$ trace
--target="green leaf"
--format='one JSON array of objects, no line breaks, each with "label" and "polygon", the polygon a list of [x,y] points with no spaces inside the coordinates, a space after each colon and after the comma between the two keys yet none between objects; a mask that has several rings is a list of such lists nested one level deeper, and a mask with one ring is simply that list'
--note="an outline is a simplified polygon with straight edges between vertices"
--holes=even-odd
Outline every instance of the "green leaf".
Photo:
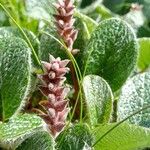
[{"label": "green leaf", "polygon": [[96,125],[98,123],[106,123],[110,120],[110,116],[112,111],[113,95],[111,89],[105,80],[98,76],[94,75],[89,75],[85,77],[83,81],[83,90],[85,95],[85,99],[87,107],[87,111],[90,122],[92,125]]},{"label": "green leaf", "polygon": [[[39,56],[41,60],[48,61],[49,61],[49,54],[53,55],[55,57],[61,57],[63,60],[63,58],[67,58],[67,57],[64,50],[63,49],[60,44],[51,37],[43,33],[41,36],[40,43],[41,43],[40,46]],[[55,30],[53,29],[55,28],[47,28],[46,31],[48,34],[52,35],[58,39],[59,39],[59,38]]]},{"label": "green leaf", "polygon": [[[26,41],[25,37],[23,35],[17,27],[1,27],[0,30],[0,37],[4,38],[3,37],[13,36],[21,38],[25,40]],[[27,36],[30,40],[33,46],[36,51],[37,53],[39,48],[39,43],[38,38],[34,35],[35,34],[30,31],[26,29],[24,29],[24,31],[27,35]]]},{"label": "green leaf", "polygon": [[15,112],[16,113],[21,110],[25,103],[26,97],[27,96],[30,85],[31,71],[31,61],[30,50],[27,44],[22,39],[13,37],[9,37],[5,38],[0,38],[0,52],[1,60],[0,64],[1,76],[1,83],[0,92],[1,98],[2,110],[2,119],[5,120],[12,116]]},{"label": "green leaf", "polygon": [[143,71],[143,70],[147,69],[150,65],[150,38],[141,38],[138,40],[140,47],[140,51],[138,61],[138,68]]},{"label": "green leaf", "polygon": [[4,11],[0,8],[0,27],[3,26],[9,25],[8,17],[6,15]]},{"label": "green leaf", "polygon": [[54,141],[53,139],[48,132],[44,131],[39,131],[41,132],[37,132],[32,135],[21,143],[17,148],[16,150],[54,150]]},{"label": "green leaf", "polygon": [[34,132],[38,131],[38,132],[43,130],[43,123],[42,119],[37,116],[33,115],[26,114],[22,115],[21,115],[11,118],[9,122],[8,123],[4,123],[0,124],[0,147],[7,149],[14,149],[27,138],[33,134]]},{"label": "green leaf", "polygon": [[114,16],[113,12],[109,11],[111,10],[109,9],[102,4],[98,6],[97,5],[96,12],[97,13],[102,17],[100,18],[104,20],[105,19],[112,18]]},{"label": "green leaf", "polygon": [[110,85],[113,91],[115,91],[119,89],[123,84],[126,80],[134,68],[134,67],[136,63],[138,51],[138,43],[136,42],[136,38],[133,32],[131,27],[126,23],[119,19],[113,18],[101,22],[92,35],[88,45],[86,48],[84,56],[82,59],[83,61],[83,66],[85,70],[85,74],[94,74],[102,76]]},{"label": "green leaf", "polygon": [[[135,76],[127,81],[125,85],[123,86],[119,100],[118,105],[118,120],[121,120],[125,118],[134,112],[150,104],[150,72],[145,72],[147,73],[140,74]],[[146,109],[148,110],[143,111],[137,115],[134,116],[129,119],[129,122],[135,124],[147,127],[150,127],[150,109]]]},{"label": "green leaf", "polygon": [[[137,126],[124,123],[125,124],[122,124],[116,128],[106,136],[102,139],[94,146],[95,150],[132,150],[136,150],[141,148],[150,147],[150,130],[148,129]],[[101,125],[98,127],[94,129],[93,136],[95,137],[96,141],[102,136],[111,128],[116,124],[109,124],[107,125]]]},{"label": "green leaf", "polygon": [[[84,50],[87,44],[89,39],[90,39],[90,35],[86,25],[83,21],[83,20],[77,17],[75,22],[75,26],[78,31],[79,31],[78,34],[77,38],[73,46],[75,50],[76,49],[78,49],[81,51],[78,53],[83,53]],[[78,56],[77,57],[78,59]]]},{"label": "green leaf", "polygon": [[[75,14],[76,17],[79,18],[85,23],[90,34],[93,32],[98,25],[98,23],[91,18],[83,14],[78,11],[76,11]],[[82,28],[81,27],[81,29],[82,29]],[[79,32],[80,32],[80,31],[79,30]]]},{"label": "green leaf", "polygon": [[[11,36],[21,38],[25,40],[26,42],[26,39],[17,27],[1,27],[0,30],[0,38],[2,38],[13,37]],[[24,29],[24,31],[27,36],[30,40],[34,48],[36,53],[38,54],[39,48],[40,43],[37,37],[30,31],[26,29]],[[37,65],[37,63],[34,56],[32,56],[34,64]]]},{"label": "green leaf", "polygon": [[76,17],[75,26],[75,28],[79,31],[78,34],[77,38],[73,46],[75,48],[73,49],[78,49],[80,50],[75,56],[77,62],[79,66],[82,64],[82,60],[84,53],[84,51],[87,45],[91,35],[90,34],[88,28],[86,24],[83,20],[83,19]]},{"label": "green leaf", "polygon": [[38,19],[42,20],[40,19],[44,20],[42,19],[46,20],[50,20],[54,11],[53,8],[52,3],[56,1],[54,0],[41,0],[43,1],[35,0],[26,0],[25,2],[27,10],[27,15],[36,19]]},{"label": "green leaf", "polygon": [[[57,138],[56,140],[57,142],[57,146],[58,150],[84,150],[82,149],[88,145],[89,146],[93,145],[92,144],[92,137],[89,129],[87,125],[83,124],[82,125],[78,124],[75,125],[71,127],[66,131],[62,132]],[[60,140],[63,139],[62,141]],[[63,136],[64,135],[66,136]]]}]

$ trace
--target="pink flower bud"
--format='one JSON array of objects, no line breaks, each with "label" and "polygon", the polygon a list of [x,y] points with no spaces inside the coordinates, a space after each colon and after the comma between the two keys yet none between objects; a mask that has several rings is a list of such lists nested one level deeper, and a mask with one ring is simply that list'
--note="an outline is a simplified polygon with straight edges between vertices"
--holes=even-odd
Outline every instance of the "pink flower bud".
[{"label": "pink flower bud", "polygon": [[54,84],[50,83],[49,83],[48,87],[50,91],[54,89]]},{"label": "pink flower bud", "polygon": [[77,29],[76,31],[75,29],[74,31],[70,36],[74,42],[76,40],[78,33]]},{"label": "pink flower bud", "polygon": [[69,109],[65,108],[62,112],[58,112],[58,120],[61,121],[65,121],[67,116],[69,112]]},{"label": "pink flower bud", "polygon": [[58,0],[58,4],[62,7],[66,6],[65,5],[64,1],[62,0]]},{"label": "pink flower bud", "polygon": [[65,4],[68,8],[69,7],[73,5],[71,1],[72,0],[65,0]]},{"label": "pink flower bud", "polygon": [[55,110],[56,109],[50,108],[48,109],[48,113],[51,118],[55,118],[56,115]]},{"label": "pink flower bud", "polygon": [[63,111],[66,107],[68,103],[66,100],[61,100],[63,101],[59,101],[55,103],[55,107],[57,111]]},{"label": "pink flower bud", "polygon": [[62,60],[64,61],[60,61],[59,64],[61,68],[66,67],[66,65],[71,61],[69,60]]},{"label": "pink flower bud", "polygon": [[59,64],[57,63],[53,63],[52,66],[52,70],[57,71],[59,68]]},{"label": "pink flower bud", "polygon": [[48,99],[53,105],[55,103],[56,99],[55,95],[54,94],[50,94],[48,95]]},{"label": "pink flower bud", "polygon": [[42,61],[42,63],[44,67],[46,70],[47,71],[49,71],[51,68],[51,64],[46,62]]},{"label": "pink flower bud", "polygon": [[58,132],[60,132],[63,128],[65,125],[63,122],[59,122],[57,123],[52,127]]},{"label": "pink flower bud", "polygon": [[60,15],[65,16],[66,12],[67,11],[63,8],[60,7],[57,9]]},{"label": "pink flower bud", "polygon": [[80,50],[78,49],[73,49],[72,52],[73,55],[77,54]]},{"label": "pink flower bud", "polygon": [[48,75],[50,79],[54,79],[56,77],[56,73],[54,71],[50,71]]}]

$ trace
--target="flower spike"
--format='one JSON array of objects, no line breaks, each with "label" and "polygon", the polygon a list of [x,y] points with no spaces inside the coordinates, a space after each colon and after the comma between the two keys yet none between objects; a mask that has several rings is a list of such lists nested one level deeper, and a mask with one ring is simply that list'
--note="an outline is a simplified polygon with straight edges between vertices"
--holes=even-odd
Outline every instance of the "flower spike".
[{"label": "flower spike", "polygon": [[73,1],[71,0],[58,0],[58,2],[54,4],[53,4],[57,11],[57,14],[54,14],[56,29],[57,27],[57,31],[60,36],[63,40],[67,47],[70,52],[74,55],[79,52],[79,50],[75,50],[73,49],[73,45],[76,39],[77,39],[78,31],[79,30],[74,29],[74,28],[73,24],[74,26],[75,19],[73,17],[75,6],[73,5]]},{"label": "flower spike", "polygon": [[43,112],[40,116],[44,119],[47,124],[48,128],[54,137],[56,137],[63,129],[65,125],[65,121],[69,111],[68,104],[68,102],[66,98],[67,95],[70,90],[64,86],[64,81],[66,80],[65,75],[69,70],[70,69],[65,66],[69,63],[69,60],[61,60],[60,58],[56,58],[56,59],[51,55],[48,57],[50,58],[50,62],[43,62],[43,65],[45,69],[45,73],[42,75],[40,75],[38,76],[41,81],[42,85],[38,87],[44,96],[45,95],[47,98],[47,100],[43,101],[42,101],[39,103],[44,109],[46,113],[44,115]]}]

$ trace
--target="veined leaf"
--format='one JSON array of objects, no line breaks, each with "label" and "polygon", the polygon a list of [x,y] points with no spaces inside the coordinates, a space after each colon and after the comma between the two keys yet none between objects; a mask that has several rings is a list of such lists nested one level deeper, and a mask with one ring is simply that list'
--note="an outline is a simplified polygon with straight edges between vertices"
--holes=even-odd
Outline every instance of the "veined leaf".
[{"label": "veined leaf", "polygon": [[13,37],[8,37],[6,38],[0,38],[0,52],[1,60],[0,64],[1,83],[0,92],[1,98],[2,110],[2,119],[5,120],[9,118],[16,112],[20,111],[25,102],[28,91],[30,86],[31,70],[31,61],[30,50],[27,44],[22,39]]},{"label": "veined leaf", "polygon": [[83,14],[78,11],[76,11],[75,14],[76,17],[81,19],[83,23],[84,22],[85,23],[90,34],[93,32],[98,25],[98,23],[91,18]]},{"label": "veined leaf", "polygon": [[75,23],[75,27],[78,31],[78,35],[76,40],[73,46],[75,48],[73,49],[78,49],[80,50],[77,54],[75,58],[76,58],[77,61],[79,66],[81,65],[83,56],[84,54],[85,49],[90,39],[92,32],[94,31],[98,24],[91,18],[77,11],[75,13],[76,19]]},{"label": "veined leaf", "polygon": [[[150,147],[150,130],[145,128],[129,124],[123,123],[125,124],[122,124],[116,128],[108,134],[102,139],[94,146],[95,150],[138,150],[143,148]],[[116,124],[109,124],[107,125],[100,125],[94,129],[93,136],[94,136],[96,141],[102,136],[110,129]]]},{"label": "veined leaf", "polygon": [[[61,58],[67,58],[67,57],[64,50],[63,49],[60,44],[51,37],[50,36],[43,33],[41,36],[40,42],[41,44],[40,43],[40,48],[39,55],[41,60],[48,61],[49,59],[49,54],[53,55],[55,57],[60,57],[61,55]],[[58,37],[57,32],[53,29],[55,28],[47,28],[46,31],[48,34],[52,35],[58,39],[61,40]]]},{"label": "veined leaf", "polygon": [[94,74],[102,76],[108,82],[112,89],[114,91],[118,90],[123,84],[126,80],[134,68],[134,67],[136,63],[138,51],[138,43],[136,42],[136,38],[131,28],[128,24],[121,20],[119,19],[113,18],[106,20],[102,21],[93,33],[90,40],[88,45],[82,58],[83,62],[84,71],[85,75],[92,74]]},{"label": "veined leaf", "polygon": [[23,115],[21,115],[11,118],[8,123],[4,123],[0,124],[0,147],[7,149],[14,149],[28,137],[32,135],[34,132],[43,130],[43,122],[41,118],[37,116],[33,115],[25,114]]},{"label": "veined leaf", "polygon": [[[1,27],[0,30],[0,38],[2,38],[10,36],[18,37],[24,39],[26,42],[26,39],[25,38],[17,27]],[[27,36],[30,40],[33,46],[36,51],[37,53],[39,48],[39,43],[38,38],[34,35],[35,34],[30,31],[26,29],[24,29],[24,31],[27,35]]]},{"label": "veined leaf", "polygon": [[[118,105],[118,120],[121,120],[125,118],[134,112],[150,104],[150,72],[145,72],[147,73],[140,74],[135,76],[127,81],[125,85],[123,86],[119,100]],[[148,127],[150,127],[150,109],[146,109],[148,110],[142,111],[138,114],[134,116],[129,119],[129,122],[134,124],[143,126]]]},{"label": "veined leaf", "polygon": [[85,77],[83,81],[83,89],[85,97],[85,99],[87,107],[87,111],[88,115],[87,115],[92,125],[95,125],[99,123],[107,123],[110,119],[111,111],[112,113],[113,95],[111,89],[105,80],[98,76],[94,75],[89,75]]},{"label": "veined leaf", "polygon": [[[26,38],[25,38],[17,27],[1,27],[0,30],[0,38],[15,37],[17,37],[25,40],[26,42]],[[32,46],[33,46],[36,53],[38,54],[39,52],[39,47],[40,43],[37,37],[30,31],[26,29],[23,29],[25,33],[29,39],[32,44]],[[35,65],[37,65],[37,63],[34,56],[32,56],[32,54],[31,55],[33,59],[34,66]]]},{"label": "veined leaf", "polygon": [[54,145],[55,147],[54,140],[50,135],[48,132],[44,131],[39,131],[37,132],[36,132],[28,138],[21,143],[17,148],[16,150],[54,150]]},{"label": "veined leaf", "polygon": [[[75,125],[71,127],[66,131],[63,132],[58,136],[56,140],[58,145],[57,146],[58,149],[61,150],[84,150],[82,149],[88,145],[91,146],[92,144],[92,137],[89,129],[87,125],[83,124],[82,125],[78,124]],[[63,140],[61,142],[61,140],[63,136]],[[63,134],[65,134],[64,138],[63,135]]]},{"label": "veined leaf", "polygon": [[41,0],[43,1],[35,0],[26,0],[25,2],[27,10],[27,14],[31,17],[42,20],[44,19],[45,20],[50,20],[52,16],[53,11],[54,12],[53,8],[52,3],[56,1],[54,0]]}]

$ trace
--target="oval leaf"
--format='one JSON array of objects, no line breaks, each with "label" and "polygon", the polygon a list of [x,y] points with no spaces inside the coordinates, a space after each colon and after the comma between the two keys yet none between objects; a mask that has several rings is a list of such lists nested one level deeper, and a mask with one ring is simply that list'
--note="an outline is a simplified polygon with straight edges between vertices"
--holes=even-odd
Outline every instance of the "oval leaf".
[{"label": "oval leaf", "polygon": [[7,149],[15,149],[23,140],[29,136],[31,136],[34,132],[38,131],[43,130],[43,122],[41,118],[37,116],[33,115],[25,114],[24,115],[20,115],[16,117],[11,118],[9,122],[8,123],[4,123],[0,124],[0,147]]},{"label": "oval leaf", "polygon": [[[25,37],[23,35],[17,27],[1,27],[0,30],[0,38],[8,37],[9,36],[13,36],[24,39],[26,41]],[[33,46],[37,53],[39,48],[39,43],[38,38],[34,35],[35,34],[30,31],[26,29],[23,29],[27,36],[30,40]]]},{"label": "oval leaf", "polygon": [[57,138],[56,140],[57,142],[57,148],[60,150],[84,150],[82,149],[88,145],[91,146],[92,144],[92,137],[89,129],[87,125],[83,124],[82,125],[78,124],[75,125],[71,127],[66,131],[62,132]]},{"label": "oval leaf", "polygon": [[45,20],[50,20],[52,19],[52,15],[54,12],[53,8],[52,3],[56,1],[57,0],[41,0],[43,1],[35,0],[26,0],[25,2],[27,10],[27,14],[28,16],[36,19]]},{"label": "oval leaf", "polygon": [[[123,86],[119,100],[118,107],[118,120],[121,120],[125,118],[134,112],[150,104],[150,74],[149,72],[138,75],[134,76],[134,77],[127,81],[127,83]],[[137,115],[136,115],[129,119],[129,122],[139,125],[147,127],[150,127],[150,109],[143,111]]]},{"label": "oval leaf", "polygon": [[25,102],[24,101],[26,98],[29,89],[30,83],[31,64],[30,51],[27,44],[22,39],[18,38],[10,37],[8,37],[3,39],[0,38],[0,52],[1,60],[0,64],[1,64],[0,68],[1,72],[1,82],[2,80],[0,92],[1,96],[1,97],[2,109],[2,116],[3,120],[5,120],[12,116],[15,112],[20,110]]},{"label": "oval leaf", "polygon": [[[150,147],[150,130],[148,129],[133,125],[130,125],[125,123],[123,124],[122,124],[116,128],[106,136],[94,146],[95,150],[132,150],[138,150],[143,148]],[[110,124],[106,125],[101,125],[98,127],[94,129],[93,135],[97,141],[100,137],[101,137],[110,129],[117,124]]]},{"label": "oval leaf", "polygon": [[41,132],[37,132],[32,135],[28,138],[22,142],[16,150],[54,150],[54,141],[53,139],[48,132],[44,131],[39,131]]},{"label": "oval leaf", "polygon": [[[25,40],[26,42],[26,39],[17,27],[1,27],[0,30],[0,38],[15,37],[17,37]],[[33,46],[36,53],[38,54],[39,50],[39,47],[40,43],[37,37],[30,31],[26,29],[23,29],[25,33],[29,39],[32,44],[32,46]],[[38,66],[36,65],[38,65],[34,56],[33,57],[31,53],[32,58],[34,65]]]},{"label": "oval leaf", "polygon": [[87,47],[83,58],[82,58],[85,69],[85,74],[94,74],[102,76],[110,85],[113,91],[117,90],[121,87],[128,77],[133,69],[136,63],[138,51],[138,44],[137,44],[135,36],[131,28],[129,25],[119,19],[113,18],[101,22],[92,35],[89,43]]},{"label": "oval leaf", "polygon": [[83,89],[85,96],[86,103],[87,107],[88,117],[92,125],[96,125],[98,123],[105,123],[109,121],[112,110],[113,96],[111,89],[105,80],[98,76],[94,75],[89,75],[85,77],[83,81]]},{"label": "oval leaf", "polygon": [[[53,55],[55,57],[60,57],[61,55],[61,58],[67,58],[67,57],[64,50],[63,49],[60,44],[51,37],[45,34],[42,34],[40,40],[40,44],[41,42],[40,47],[39,55],[41,59],[41,60],[48,61],[49,59],[49,54]],[[46,31],[48,34],[52,35],[58,39],[59,39],[56,31],[52,28],[47,28]]]}]

